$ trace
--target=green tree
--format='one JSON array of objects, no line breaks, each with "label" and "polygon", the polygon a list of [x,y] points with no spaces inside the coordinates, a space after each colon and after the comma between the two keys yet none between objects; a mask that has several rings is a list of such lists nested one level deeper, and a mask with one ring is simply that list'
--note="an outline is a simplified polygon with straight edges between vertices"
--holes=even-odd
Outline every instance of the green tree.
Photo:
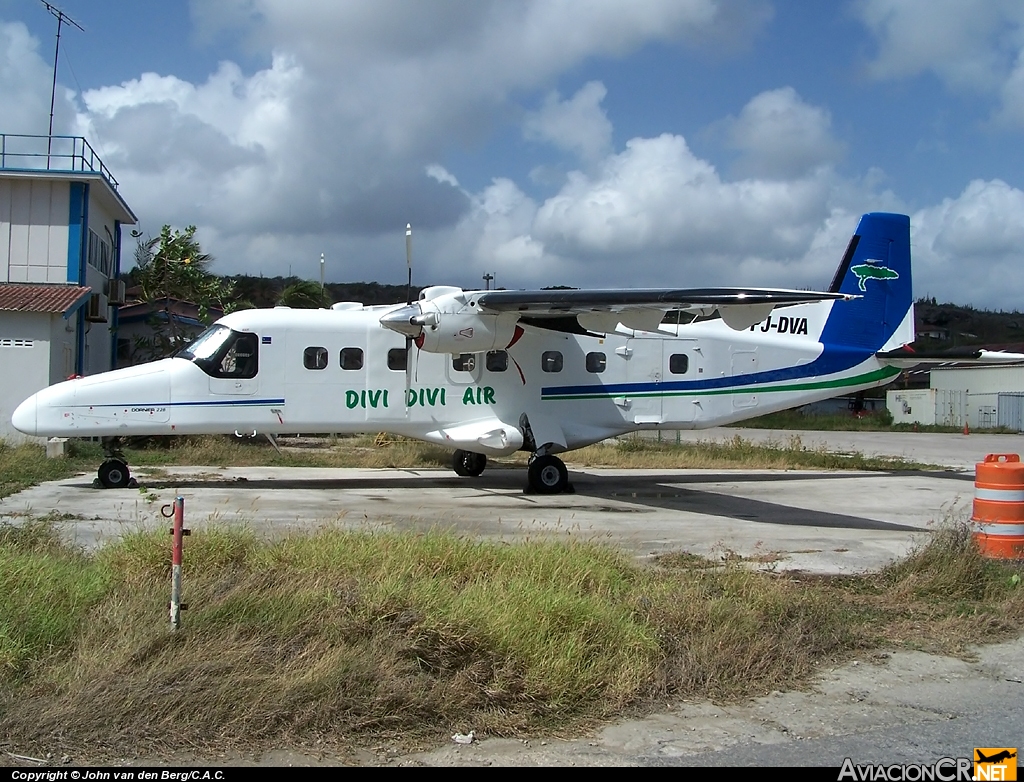
[{"label": "green tree", "polygon": [[180,231],[164,224],[158,236],[144,240],[136,234],[135,266],[130,273],[133,283],[139,287],[139,301],[151,305],[152,311],[148,319],[149,333],[135,337],[132,362],[146,361],[167,356],[179,349],[196,335],[197,328],[184,320],[185,313],[195,307],[201,324],[209,325],[213,319],[211,312],[228,312],[252,307],[249,302],[237,298],[232,282],[224,280],[208,271],[214,258],[202,250],[195,236],[195,225]]},{"label": "green tree", "polygon": [[300,280],[282,289],[277,304],[295,308],[320,308],[328,306],[327,298],[319,283],[307,280]]}]

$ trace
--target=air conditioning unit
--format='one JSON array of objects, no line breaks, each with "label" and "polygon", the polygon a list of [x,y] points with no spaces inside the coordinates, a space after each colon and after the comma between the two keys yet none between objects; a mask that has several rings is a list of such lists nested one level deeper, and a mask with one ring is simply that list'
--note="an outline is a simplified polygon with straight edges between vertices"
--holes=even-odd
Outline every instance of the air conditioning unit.
[{"label": "air conditioning unit", "polygon": [[100,294],[91,294],[87,305],[86,314],[86,320],[90,322],[103,323],[107,322],[107,304],[104,297]]},{"label": "air conditioning unit", "polygon": [[121,306],[125,304],[126,286],[123,280],[113,278],[108,281],[107,290],[108,306]]}]

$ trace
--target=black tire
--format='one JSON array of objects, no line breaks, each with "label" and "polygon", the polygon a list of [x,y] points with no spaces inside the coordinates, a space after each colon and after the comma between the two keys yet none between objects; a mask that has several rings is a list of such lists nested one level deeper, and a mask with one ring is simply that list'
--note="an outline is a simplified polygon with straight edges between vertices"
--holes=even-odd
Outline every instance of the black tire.
[{"label": "black tire", "polygon": [[453,468],[457,475],[464,477],[476,477],[482,474],[486,466],[487,460],[486,455],[467,451],[459,449],[455,451],[453,458]]},{"label": "black tire", "polygon": [[528,466],[528,479],[530,487],[534,492],[541,494],[555,494],[565,492],[569,485],[567,469],[564,464],[558,457],[549,454],[537,457]]},{"label": "black tire", "polygon": [[128,486],[131,479],[131,475],[127,463],[122,460],[112,458],[103,462],[99,468],[98,473],[98,477],[102,486],[106,488],[123,488]]}]

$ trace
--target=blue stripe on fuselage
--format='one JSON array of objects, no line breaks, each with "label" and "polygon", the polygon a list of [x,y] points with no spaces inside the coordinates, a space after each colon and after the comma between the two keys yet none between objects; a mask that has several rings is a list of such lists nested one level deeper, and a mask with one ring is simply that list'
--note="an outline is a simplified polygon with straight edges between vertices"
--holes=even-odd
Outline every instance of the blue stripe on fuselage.
[{"label": "blue stripe on fuselage", "polygon": [[594,394],[609,395],[639,393],[650,391],[695,391],[739,387],[798,380],[835,374],[854,368],[873,355],[873,351],[834,345],[828,347],[811,363],[737,376],[722,377],[703,380],[627,383],[603,385],[597,384],[545,387],[541,389],[541,397]]},{"label": "blue stripe on fuselage", "polygon": [[252,400],[244,399],[242,400],[211,400],[184,402],[136,402],[120,403],[88,404],[65,406],[70,408],[147,407],[192,407],[215,406],[254,406],[278,404],[285,405],[285,399],[264,399]]}]

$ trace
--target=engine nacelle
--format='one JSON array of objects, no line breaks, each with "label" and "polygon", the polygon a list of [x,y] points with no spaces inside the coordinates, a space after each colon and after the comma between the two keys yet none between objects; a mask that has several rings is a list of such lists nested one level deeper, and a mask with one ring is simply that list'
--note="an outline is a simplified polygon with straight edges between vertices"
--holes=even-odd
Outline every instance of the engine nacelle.
[{"label": "engine nacelle", "polygon": [[422,350],[434,353],[478,353],[506,348],[515,338],[518,313],[493,313],[482,311],[476,306],[473,295],[456,288],[451,289],[436,286],[426,290],[417,303],[390,310],[379,319],[382,326],[414,338],[416,345]]},{"label": "engine nacelle", "polygon": [[437,313],[436,324],[424,325],[422,330],[415,340],[418,347],[426,352],[455,354],[468,353],[477,353],[506,348],[513,338],[517,319],[516,315],[484,313],[471,311],[459,313]]}]

